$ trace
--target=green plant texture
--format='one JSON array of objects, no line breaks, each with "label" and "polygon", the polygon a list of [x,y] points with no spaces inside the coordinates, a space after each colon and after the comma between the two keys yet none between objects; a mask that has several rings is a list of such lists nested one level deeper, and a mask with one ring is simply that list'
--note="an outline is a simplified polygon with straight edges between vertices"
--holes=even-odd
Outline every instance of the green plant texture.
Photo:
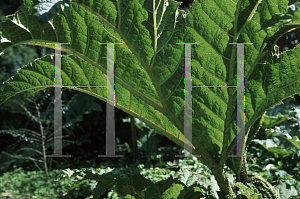
[{"label": "green plant texture", "polygon": [[83,195],[91,194],[91,188],[93,184],[87,182],[86,186],[78,187],[74,189],[70,192],[68,190],[71,180],[67,179],[62,180],[59,182],[53,183],[57,177],[61,172],[61,170],[53,170],[49,172],[49,176],[46,176],[43,171],[37,171],[25,172],[21,167],[16,169],[12,172],[5,173],[0,179],[1,186],[0,189],[0,198],[28,198],[58,198],[67,194],[71,195],[75,198],[83,198]]},{"label": "green plant texture", "polygon": [[[12,99],[8,101],[7,105],[12,108],[18,113],[28,116],[30,120],[38,124],[39,128],[39,133],[25,128],[18,129],[0,130],[0,134],[9,134],[15,137],[23,138],[26,142],[25,147],[23,147],[12,154],[2,151],[2,153],[13,158],[20,159],[31,160],[41,172],[40,162],[42,164],[47,177],[48,176],[48,172],[51,168],[52,161],[57,162],[50,157],[50,166],[48,170],[47,162],[46,151],[49,147],[53,147],[53,134],[49,133],[53,126],[53,121],[49,118],[54,117],[49,110],[52,104],[52,108],[54,103],[49,103],[46,112],[40,112],[41,105],[43,105],[43,102],[48,95],[50,90],[47,90],[42,99],[38,103],[36,98],[41,97],[37,94],[33,99],[25,98],[23,96]],[[82,99],[86,99],[86,106],[81,106],[81,110],[88,110],[92,108],[94,104],[88,103],[88,99],[84,98]],[[70,114],[74,114],[72,111],[78,111],[78,109],[76,110],[75,107],[70,104]],[[28,107],[28,103],[31,101],[34,105],[34,110]],[[72,120],[62,127],[63,128],[73,122]],[[42,124],[49,124],[45,130]],[[64,144],[68,144],[72,141],[65,140]],[[32,158],[36,155],[42,156],[39,158]],[[32,114],[33,110],[37,112],[37,115]],[[21,151],[23,151],[22,155],[18,154]],[[79,116],[82,112],[78,112]],[[62,136],[67,138],[68,136]],[[102,109],[98,109],[99,111]]]},{"label": "green plant texture", "polygon": [[143,169],[141,164],[138,168],[130,168],[112,169],[110,168],[100,169],[84,168],[80,170],[76,169],[73,170],[65,169],[57,180],[58,181],[69,179],[70,183],[69,190],[75,189],[86,182],[91,181],[98,182],[93,188],[93,197],[98,198],[105,193],[106,189],[114,191],[119,197],[124,198],[130,197],[150,199],[155,198],[171,199],[172,198],[197,198],[209,195],[215,198],[217,197],[217,192],[219,188],[214,178],[206,179],[210,177],[209,173],[203,171],[199,168],[194,168],[191,172],[191,169],[183,168],[182,167],[181,172],[176,173],[167,169],[161,169],[156,167],[155,169]]},{"label": "green plant texture", "polygon": [[[184,46],[175,43],[200,43],[192,46],[192,85],[237,85],[237,67],[236,46],[229,43],[253,43],[245,46],[245,128],[246,138],[244,143],[249,144],[254,137],[265,111],[287,98],[300,93],[300,65],[299,60],[300,46],[279,54],[273,51],[276,41],[284,34],[300,27],[299,4],[286,0],[279,1],[275,0],[195,0],[188,14],[178,9],[179,3],[172,0],[152,0],[146,1],[130,0],[100,0],[88,1],[76,0],[68,2],[53,0],[48,2],[24,0],[22,5],[15,14],[7,16],[3,19],[0,35],[0,55],[13,46],[22,44],[42,46],[55,49],[54,45],[45,43],[70,43],[70,45],[62,45],[62,50],[71,54],[62,56],[62,84],[75,86],[80,85],[107,85],[107,46],[99,43],[123,43],[115,45],[115,106],[123,111],[144,122],[180,146],[184,148],[184,106],[185,88],[184,79],[185,51]],[[234,88],[199,88],[193,89],[192,100],[192,140],[187,141],[188,145],[192,146],[194,155],[201,155],[200,160],[207,165],[214,175],[223,195],[234,195],[224,171],[224,164],[232,169],[239,179],[242,163],[242,157],[228,158],[228,154],[235,155],[236,137],[236,93]],[[28,98],[54,85],[54,53],[38,59],[24,66],[12,77],[5,82],[5,86],[0,96],[0,105],[18,93],[26,92]],[[73,87],[72,89],[86,93],[104,101],[108,100],[106,88],[87,88]],[[299,147],[299,136],[287,137],[294,146]]]},{"label": "green plant texture", "polygon": [[278,194],[273,186],[267,181],[263,178],[259,176],[253,176],[249,182],[257,188],[264,198],[277,199],[279,198]]}]

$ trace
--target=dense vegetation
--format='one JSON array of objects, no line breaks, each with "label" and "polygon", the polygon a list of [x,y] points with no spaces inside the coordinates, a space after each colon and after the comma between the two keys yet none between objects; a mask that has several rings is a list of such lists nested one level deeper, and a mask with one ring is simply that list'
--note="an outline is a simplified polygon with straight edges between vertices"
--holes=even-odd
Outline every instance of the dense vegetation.
[{"label": "dense vegetation", "polygon": [[[144,123],[120,110],[115,108],[116,137],[117,143],[116,154],[123,154],[125,158],[100,158],[96,156],[106,154],[106,105],[103,101],[69,89],[63,89],[62,99],[63,105],[63,134],[69,136],[63,140],[63,154],[70,154],[72,158],[51,158],[43,159],[42,146],[39,142],[34,142],[33,138],[45,140],[46,154],[53,154],[53,141],[49,140],[53,135],[53,95],[54,89],[50,88],[45,94],[41,93],[33,98],[24,98],[21,94],[0,107],[0,168],[0,198],[10,197],[17,198],[89,198],[95,186],[95,182],[89,181],[72,190],[68,190],[71,180],[65,179],[56,184],[56,179],[63,169],[103,168],[134,168],[138,167],[142,169],[142,175],[148,176],[151,181],[156,182],[165,179],[169,176],[179,174],[187,170],[200,173],[203,178],[203,189],[206,195],[212,197],[217,197],[216,193],[218,186],[209,169],[196,159],[190,158],[178,158],[174,156],[184,153],[182,149],[165,137],[157,133]],[[283,101],[283,104],[275,106],[266,113],[267,119],[260,130],[255,140],[248,148],[248,155],[253,154],[254,158],[248,160],[248,169],[249,175],[261,175],[281,192],[281,198],[297,198],[300,194],[300,182],[299,163],[300,151],[271,134],[280,126],[280,133],[286,130],[300,132],[300,96],[295,94],[294,98],[289,98]],[[19,45],[8,50],[6,54],[0,57],[0,78],[2,82],[15,74],[18,68],[32,61],[37,58],[53,52],[53,50],[34,46]],[[299,29],[282,36],[277,43],[281,51],[294,48],[298,44],[299,36]],[[0,1],[0,19],[9,14],[13,14],[22,2],[10,0]],[[117,193],[108,189],[102,198],[119,198]],[[234,190],[235,177],[230,169],[226,167],[230,182]],[[295,106],[295,111],[289,112],[292,108],[287,105]],[[136,135],[136,140],[132,139],[132,135]],[[276,113],[283,113],[282,117]],[[46,138],[41,137],[42,132]],[[21,150],[26,148],[31,150]]]}]

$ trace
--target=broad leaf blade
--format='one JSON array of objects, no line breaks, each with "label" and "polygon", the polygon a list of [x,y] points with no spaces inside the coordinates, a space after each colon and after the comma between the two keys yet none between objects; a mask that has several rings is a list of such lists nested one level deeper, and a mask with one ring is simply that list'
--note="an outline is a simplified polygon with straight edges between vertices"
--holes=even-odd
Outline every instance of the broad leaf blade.
[{"label": "broad leaf blade", "polygon": [[[72,45],[62,45],[62,49],[79,57],[81,59],[63,61],[63,85],[106,85],[105,78],[107,61],[106,54],[106,45],[101,45],[97,42],[114,43],[123,43],[127,45],[115,45],[117,69],[115,74],[116,84],[116,106],[142,120],[152,123],[152,127],[160,129],[169,134],[169,138],[183,143],[184,138],[182,133],[168,119],[161,111],[165,112],[162,106],[158,96],[144,67],[149,68],[153,54],[158,52],[157,48],[161,49],[166,44],[174,32],[179,31],[183,26],[184,22],[181,11],[177,11],[178,3],[171,1],[167,7],[164,2],[156,3],[157,14],[155,25],[151,14],[147,22],[147,13],[151,12],[149,4],[142,5],[134,1],[123,1],[118,4],[108,1],[101,4],[97,3],[91,4],[87,2],[83,4],[79,1],[72,2],[72,9],[59,6],[59,15],[52,15],[53,19],[48,22],[43,28],[39,26],[34,15],[31,2],[26,0],[16,14],[4,19],[0,49],[2,53],[8,47],[22,42],[28,44],[44,46],[54,48],[54,46],[43,42],[70,42]],[[15,77],[21,82],[8,84],[1,98],[5,100],[16,92],[20,92],[24,89],[34,88],[35,92],[39,90],[36,86],[50,87],[53,83],[53,57],[45,57],[45,64],[43,59],[34,62],[35,69],[30,73],[21,77],[22,72]],[[88,93],[104,100],[106,99],[106,89],[83,89]],[[24,31],[10,32],[10,34],[4,30],[11,30],[11,27]],[[146,28],[141,24],[152,24],[152,30]],[[182,47],[177,46],[173,51],[178,49],[182,51]],[[105,82],[94,83],[101,79]],[[44,79],[35,72],[41,73]],[[26,72],[28,66],[22,69]],[[121,10],[117,14],[116,9]]]},{"label": "broad leaf blade", "polygon": [[[278,39],[281,33],[297,28],[299,24],[293,22],[268,32],[263,26],[271,20],[271,26],[278,21],[273,17],[286,11],[288,1],[269,0],[269,1],[195,0],[186,19],[187,27],[181,11],[176,10],[180,3],[173,1],[139,1],[135,0],[105,1],[72,1],[70,8],[58,6],[58,15],[52,15],[53,19],[42,27],[33,14],[31,1],[24,0],[23,4],[15,15],[10,15],[4,19],[1,36],[0,53],[12,45],[25,44],[54,47],[44,42],[70,43],[70,45],[62,45],[62,50],[74,54],[70,56],[62,56],[63,85],[106,85],[107,63],[107,47],[104,43],[124,43],[115,45],[115,81],[116,107],[138,118],[157,130],[174,142],[183,147],[184,111],[184,46],[174,43],[201,43],[192,47],[193,85],[236,85],[236,45],[228,44],[233,42],[254,44],[245,45],[246,110],[245,114],[246,132],[266,110],[281,100],[299,92],[299,64],[286,58],[278,61],[271,58],[270,44]],[[189,140],[187,144],[193,143],[195,154],[202,155],[201,160],[206,161],[211,169],[222,152],[224,132],[228,139],[227,146],[234,142],[236,137],[236,97],[232,88],[200,88],[193,88],[193,140]],[[23,68],[24,73],[18,73],[13,80],[9,80],[0,99],[0,103],[17,93],[27,89],[35,89],[53,86],[54,69],[53,54],[32,62],[35,68],[31,70],[29,65]],[[72,88],[89,94],[106,101],[106,88]],[[226,162],[233,169],[237,168],[239,157],[234,162],[230,160]],[[296,48],[287,55],[296,57],[300,50]],[[229,152],[235,153],[232,147]],[[282,77],[278,72],[284,72]]]},{"label": "broad leaf blade", "polygon": [[[278,13],[285,13],[289,1],[240,1],[236,3],[232,1],[204,1],[196,0],[190,10],[187,20],[189,26],[186,38],[189,38],[189,42],[198,42],[201,44],[194,47],[193,56],[193,85],[237,85],[236,76],[237,70],[235,45],[230,44],[236,39],[238,43],[254,43],[245,45],[245,85],[245,102],[246,106],[245,115],[245,134],[249,129],[262,114],[271,107],[283,99],[300,92],[300,86],[298,80],[300,79],[299,72],[300,64],[297,62],[299,55],[298,49],[294,49],[282,62],[283,68],[279,69],[278,65],[273,67],[274,60],[270,58],[271,51],[263,51],[266,45],[266,38],[272,38],[277,40],[281,35],[274,32],[259,31],[264,23]],[[220,155],[220,151],[224,143],[223,138],[224,132],[228,134],[228,145],[236,142],[236,104],[234,103],[236,99],[236,94],[231,96],[226,88],[197,88],[193,90],[193,143],[196,147],[196,149],[200,148],[198,143],[204,144],[210,153],[216,157]],[[240,158],[231,158],[226,163],[236,172]],[[284,27],[284,31],[280,29],[276,29],[284,32],[292,30],[293,28],[300,27],[297,23],[290,22],[289,26]],[[235,155],[235,143],[230,149],[230,153]],[[226,115],[229,103],[233,103],[233,110],[229,109]],[[289,63],[288,60],[291,55],[293,57]],[[278,68],[284,75],[281,77]],[[272,80],[276,81],[276,85],[272,84]],[[226,128],[226,123],[230,124]],[[235,20],[237,20],[235,29]]]}]

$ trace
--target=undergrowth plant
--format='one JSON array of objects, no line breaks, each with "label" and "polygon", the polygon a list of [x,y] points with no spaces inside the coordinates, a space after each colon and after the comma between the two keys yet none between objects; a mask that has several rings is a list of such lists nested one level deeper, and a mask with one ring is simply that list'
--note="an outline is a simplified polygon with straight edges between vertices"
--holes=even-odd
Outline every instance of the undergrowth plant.
[{"label": "undergrowth plant", "polygon": [[[21,44],[36,45],[54,48],[53,43],[70,43],[70,45],[61,44],[62,50],[71,54],[62,56],[62,85],[69,85],[74,89],[107,101],[107,89],[98,87],[83,88],[77,85],[107,85],[107,46],[99,43],[123,43],[114,45],[115,57],[115,106],[145,123],[183,148],[184,144],[192,146],[192,155],[202,155],[197,158],[211,170],[220,188],[218,192],[219,198],[234,197],[235,195],[224,171],[225,164],[234,171],[238,182],[246,182],[245,174],[248,174],[244,157],[228,157],[228,155],[236,155],[236,132],[237,95],[236,88],[211,86],[214,85],[237,86],[237,43],[246,43],[244,60],[245,68],[245,115],[245,140],[237,140],[243,144],[243,155],[247,145],[252,141],[263,120],[266,111],[283,100],[300,92],[300,66],[299,59],[300,49],[297,45],[294,49],[279,54],[275,47],[276,40],[286,33],[300,27],[300,17],[299,2],[290,0],[195,0],[187,13],[178,9],[179,3],[172,0],[152,0],[146,1],[130,0],[99,0],[89,1],[81,0],[67,1],[51,0],[46,2],[39,0],[35,1],[25,0],[15,14],[7,16],[3,19],[0,35],[0,56],[9,47]],[[18,93],[27,91],[27,98],[54,85],[54,55],[50,54],[36,60],[23,67],[16,75],[5,82],[5,87],[0,97],[0,105]],[[201,191],[192,186],[188,187],[188,192],[183,191],[184,185],[174,179],[164,183],[153,184],[140,176],[133,173],[135,191],[128,189],[135,197],[142,198],[148,192],[160,194],[164,198],[171,198],[178,192],[178,198],[185,197],[185,193],[200,195]],[[185,47],[176,43],[192,43],[192,84],[199,88],[193,88],[192,99],[192,140],[184,140],[185,89],[185,59]],[[106,187],[112,187],[117,177],[117,187],[123,185],[128,178],[123,176],[122,172],[116,173],[97,170],[82,170],[84,177],[80,177],[83,181],[91,178],[99,182],[94,190],[93,195],[99,196]],[[283,136],[292,145],[300,148],[299,135]],[[67,171],[68,176],[74,175],[71,171]],[[168,192],[157,191],[158,187],[163,190]],[[199,87],[204,85],[213,87]],[[147,183],[136,183],[140,181]]]},{"label": "undergrowth plant", "polygon": [[[37,103],[37,96],[32,98],[24,98],[24,95],[19,96],[16,98],[11,100],[7,105],[13,109],[15,113],[23,114],[29,117],[31,121],[32,121],[38,125],[39,132],[25,128],[15,129],[14,128],[8,129],[0,130],[0,134],[1,133],[9,134],[15,137],[21,138],[18,142],[23,141],[24,146],[16,151],[12,154],[2,151],[2,153],[12,158],[20,159],[31,160],[40,171],[44,171],[47,177],[50,169],[51,170],[52,161],[58,162],[51,157],[49,162],[47,159],[47,149],[51,146],[53,150],[53,140],[54,136],[53,131],[53,113],[49,110],[53,109],[53,103],[49,103],[46,111],[40,112],[41,107],[44,103],[46,98],[50,95],[48,90],[44,95],[42,99]],[[33,104],[33,108],[29,106],[30,102]],[[65,135],[67,136],[62,137],[69,137],[69,135]],[[66,143],[71,141],[66,140]],[[24,151],[23,154],[19,152]],[[47,126],[45,129],[45,123]],[[32,109],[35,108],[35,110]]]},{"label": "undergrowth plant", "polygon": [[39,198],[44,198],[42,199],[51,198],[60,198],[67,195],[72,195],[72,198],[86,198],[82,196],[92,193],[91,188],[94,184],[88,183],[84,186],[75,188],[71,191],[68,191],[69,185],[71,181],[68,179],[61,180],[60,182],[53,183],[57,177],[61,172],[61,170],[55,169],[49,172],[49,176],[46,176],[43,171],[30,171],[28,172],[24,171],[22,167],[20,167],[11,172],[5,173],[0,179],[1,186],[0,187],[0,199],[9,198],[20,198],[24,199]]},{"label": "undergrowth plant", "polygon": [[[22,94],[6,103],[7,107],[12,109],[13,113],[26,115],[29,119],[31,121],[37,124],[36,126],[39,131],[31,130],[25,127],[15,130],[13,126],[8,129],[1,129],[0,133],[7,134],[20,138],[17,142],[22,142],[24,146],[16,151],[15,150],[13,155],[3,151],[2,154],[6,154],[12,158],[17,159],[31,160],[41,172],[41,166],[37,163],[42,163],[46,175],[48,175],[48,171],[51,170],[52,162],[53,161],[57,164],[59,163],[50,156],[50,163],[45,156],[53,153],[53,140],[54,136],[53,129],[53,98],[50,94],[51,90],[48,89],[45,94],[40,93],[32,98],[25,98]],[[64,116],[66,122],[62,125],[62,129],[66,131],[69,134],[61,137],[63,138],[72,136],[76,138],[69,128],[74,128],[74,123],[83,121],[83,114],[89,114],[93,110],[102,111],[101,106],[93,101],[95,98],[82,93],[76,94],[69,100],[67,104],[63,104],[62,108]],[[63,147],[67,146],[75,141],[65,140],[64,138]],[[45,111],[41,111],[46,104],[47,109]],[[5,162],[12,163],[13,159]],[[36,156],[40,156],[40,158],[33,158]],[[70,116],[74,116],[74,118],[70,118]],[[81,142],[85,141],[81,138]],[[76,143],[80,145],[80,142]],[[25,151],[22,153],[19,151]],[[47,164],[49,164],[49,169],[47,165]]]}]

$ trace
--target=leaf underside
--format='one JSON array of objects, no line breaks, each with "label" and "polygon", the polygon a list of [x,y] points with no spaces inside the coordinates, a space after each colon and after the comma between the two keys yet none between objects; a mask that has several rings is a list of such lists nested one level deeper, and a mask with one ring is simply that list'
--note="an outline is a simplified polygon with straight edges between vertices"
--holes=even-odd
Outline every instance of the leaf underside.
[{"label": "leaf underside", "polygon": [[[9,47],[21,44],[45,46],[54,49],[55,45],[45,43],[70,43],[69,45],[62,44],[62,50],[73,55],[62,56],[62,86],[73,86],[72,89],[87,93],[107,102],[106,80],[107,68],[107,45],[98,43],[124,43],[114,45],[115,57],[115,106],[143,121],[180,146],[184,148],[184,113],[185,85],[184,81],[185,51],[184,45],[179,45],[175,43],[201,43],[196,45],[192,44],[192,85],[237,85],[236,51],[232,52],[237,45],[230,44],[235,40],[239,43],[254,43],[245,46],[245,133],[265,111],[283,99],[300,92],[300,67],[298,59],[300,51],[299,47],[281,54],[280,58],[272,57],[271,51],[278,38],[285,33],[299,27],[299,17],[298,10],[294,11],[288,21],[284,21],[283,13],[291,12],[288,6],[289,0],[267,0],[261,1],[253,0],[238,2],[234,0],[195,0],[186,17],[183,17],[183,12],[177,9],[180,3],[171,0],[167,1],[154,0],[150,1],[127,0],[111,1],[105,0],[83,1],[78,0],[72,1],[69,8],[57,3],[57,14],[51,14],[52,20],[43,23],[36,16],[37,12],[33,9],[31,0],[24,0],[22,5],[15,14],[6,16],[3,21],[0,34],[0,55]],[[221,154],[226,123],[229,124],[228,146],[236,140],[236,88],[217,88],[199,87],[192,89],[192,131],[193,138],[185,143],[193,147],[193,154],[201,155],[205,161],[212,157],[217,160]],[[23,67],[15,76],[5,82],[5,88],[0,98],[0,105],[17,93],[27,91],[29,96],[54,85],[54,53],[36,60]],[[233,169],[237,167],[236,161],[229,160],[225,163]],[[81,88],[77,85],[103,86],[96,88]],[[235,109],[226,113],[229,102]],[[234,89],[233,95],[229,96],[228,89]],[[231,154],[235,154],[235,149],[231,151]]]}]

